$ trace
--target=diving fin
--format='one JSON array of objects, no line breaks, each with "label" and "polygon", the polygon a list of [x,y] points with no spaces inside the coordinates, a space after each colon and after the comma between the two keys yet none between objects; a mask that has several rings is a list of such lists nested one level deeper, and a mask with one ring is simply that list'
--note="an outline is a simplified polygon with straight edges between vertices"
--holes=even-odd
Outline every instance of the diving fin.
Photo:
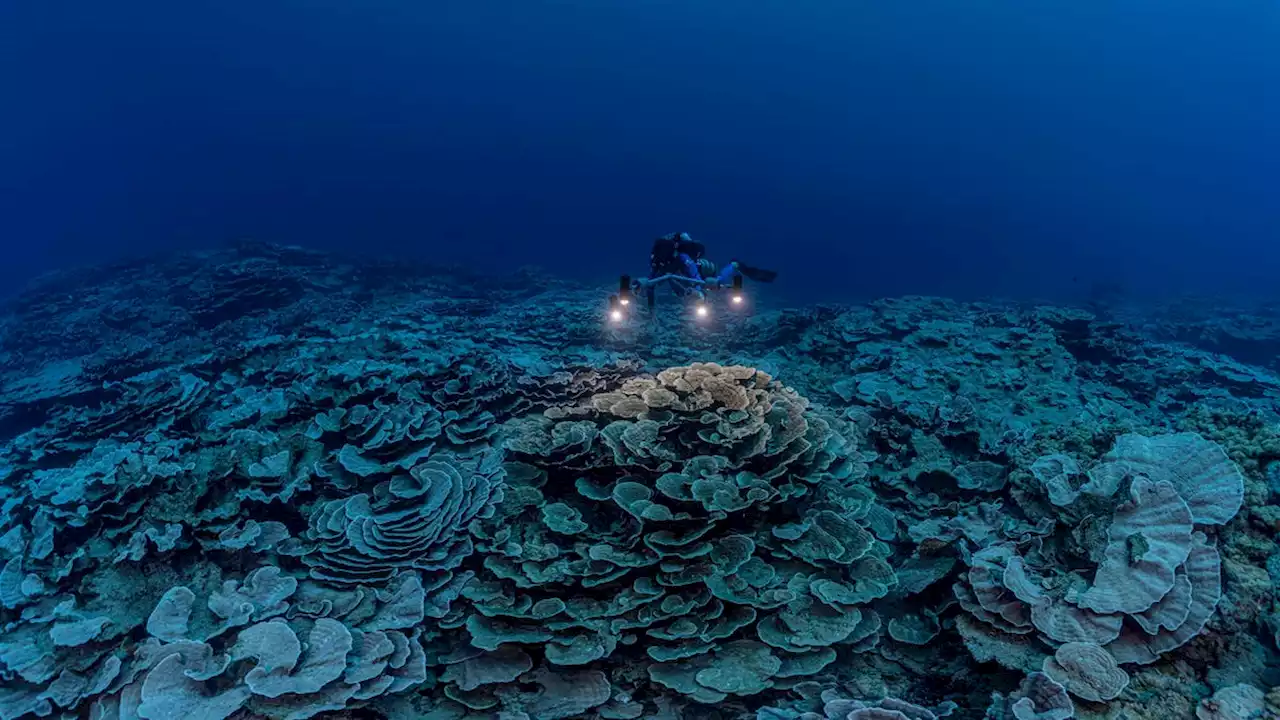
[{"label": "diving fin", "polygon": [[755,282],[770,283],[776,279],[778,272],[750,266],[745,264],[739,263],[738,268],[742,275]]}]

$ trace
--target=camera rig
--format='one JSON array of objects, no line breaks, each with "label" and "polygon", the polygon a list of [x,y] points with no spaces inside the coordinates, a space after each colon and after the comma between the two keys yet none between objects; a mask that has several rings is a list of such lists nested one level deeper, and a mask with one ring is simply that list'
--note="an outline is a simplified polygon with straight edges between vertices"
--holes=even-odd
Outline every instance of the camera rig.
[{"label": "camera rig", "polygon": [[639,293],[649,291],[659,286],[669,284],[677,287],[678,293],[693,299],[692,308],[694,317],[700,321],[710,316],[709,294],[726,292],[731,307],[745,306],[745,298],[743,278],[742,274],[735,274],[730,285],[726,286],[719,283],[677,274],[668,274],[651,278],[635,279],[628,275],[620,275],[617,292],[608,297],[608,316],[611,323],[618,324],[627,319],[637,303]]}]

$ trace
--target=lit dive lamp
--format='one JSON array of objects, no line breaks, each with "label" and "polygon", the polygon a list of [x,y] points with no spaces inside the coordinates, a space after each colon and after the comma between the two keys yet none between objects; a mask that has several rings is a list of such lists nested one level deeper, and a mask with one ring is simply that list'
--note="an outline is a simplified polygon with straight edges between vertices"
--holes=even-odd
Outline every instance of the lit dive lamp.
[{"label": "lit dive lamp", "polygon": [[632,299],[631,278],[627,275],[622,275],[619,280],[619,290],[617,298],[620,305],[625,307],[629,305]]},{"label": "lit dive lamp", "polygon": [[703,301],[699,301],[695,307],[695,314],[698,319],[704,319],[708,317],[709,311],[707,304]]},{"label": "lit dive lamp", "polygon": [[614,323],[619,323],[624,319],[623,304],[621,298],[617,295],[611,295],[609,299],[609,318]]},{"label": "lit dive lamp", "polygon": [[733,277],[731,296],[731,302],[735,305],[742,305],[744,301],[743,288],[743,278],[740,274]]}]

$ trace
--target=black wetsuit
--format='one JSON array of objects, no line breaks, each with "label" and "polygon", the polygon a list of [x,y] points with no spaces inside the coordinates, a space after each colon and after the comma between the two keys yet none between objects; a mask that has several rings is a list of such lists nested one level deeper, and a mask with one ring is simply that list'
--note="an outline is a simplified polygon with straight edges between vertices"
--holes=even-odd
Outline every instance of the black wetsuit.
[{"label": "black wetsuit", "polygon": [[686,263],[679,257],[682,253],[695,262],[705,255],[705,247],[700,243],[680,238],[681,233],[672,233],[655,239],[651,250],[650,261],[650,279],[667,274],[683,274],[686,270]]},{"label": "black wetsuit", "polygon": [[[681,239],[682,233],[672,233],[655,239],[651,250],[649,280],[666,275],[692,275],[697,277],[696,262],[705,255],[705,246],[694,241]],[[646,290],[647,305],[651,308],[655,305],[655,287],[651,285]]]}]

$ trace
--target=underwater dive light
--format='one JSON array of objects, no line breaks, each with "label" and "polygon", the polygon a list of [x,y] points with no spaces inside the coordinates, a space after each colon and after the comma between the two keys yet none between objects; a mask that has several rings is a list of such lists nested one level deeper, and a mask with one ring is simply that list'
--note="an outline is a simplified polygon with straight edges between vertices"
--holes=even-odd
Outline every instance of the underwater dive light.
[{"label": "underwater dive light", "polygon": [[630,276],[626,275],[621,275],[619,281],[619,285],[618,300],[620,305],[625,306],[629,305],[632,297],[631,280]]},{"label": "underwater dive light", "polygon": [[740,274],[733,277],[731,300],[735,305],[740,305],[744,302],[743,289],[743,278]]},{"label": "underwater dive light", "polygon": [[696,305],[695,312],[698,318],[707,318],[709,311],[707,305],[701,302]]},{"label": "underwater dive light", "polygon": [[618,295],[611,295],[609,299],[609,317],[615,324],[620,322],[624,319],[623,304]]}]

